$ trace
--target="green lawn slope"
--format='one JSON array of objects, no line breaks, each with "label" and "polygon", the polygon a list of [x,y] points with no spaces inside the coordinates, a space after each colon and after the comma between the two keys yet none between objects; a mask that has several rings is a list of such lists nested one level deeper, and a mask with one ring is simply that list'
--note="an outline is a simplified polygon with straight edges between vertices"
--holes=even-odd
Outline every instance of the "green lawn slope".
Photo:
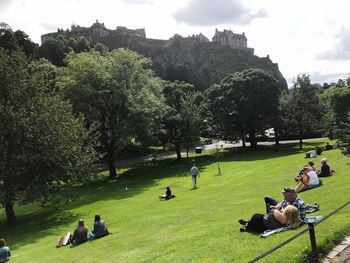
[{"label": "green lawn slope", "polygon": [[[284,186],[295,186],[294,178],[302,167],[310,159],[304,159],[304,152],[309,148],[324,144],[326,140],[313,140],[306,143],[303,150],[299,150],[297,145],[285,145],[278,151],[273,151],[273,146],[266,146],[255,152],[232,149],[224,154],[220,163],[222,175],[217,176],[217,165],[210,155],[196,156],[201,172],[197,190],[191,190],[190,166],[186,160],[180,163],[170,160],[136,166],[124,170],[116,180],[107,180],[103,177],[89,184],[69,186],[66,190],[67,196],[72,196],[72,202],[55,209],[43,209],[34,204],[15,208],[20,225],[12,228],[6,227],[4,209],[0,209],[0,237],[5,238],[13,253],[11,262],[174,262],[246,262],[297,233],[306,226],[271,236],[265,239],[251,233],[240,233],[238,219],[243,218],[247,219],[254,213],[264,213],[264,204],[263,197],[268,194],[280,199],[282,197],[281,190]],[[326,215],[350,199],[350,159],[337,150],[330,150],[313,160],[318,167],[321,158],[327,157],[332,168],[337,169],[333,177],[323,178],[324,186],[299,194],[307,203],[319,202],[321,210],[314,215]],[[79,217],[85,219],[90,231],[94,214],[100,214],[107,223],[112,235],[74,247],[54,248],[59,236],[73,230]],[[328,250],[333,242],[340,239],[350,231],[350,207],[346,207],[338,213],[316,227],[317,244],[322,252]],[[310,251],[309,236],[305,234],[260,262],[303,262]],[[164,193],[168,184],[177,198],[167,201],[159,201],[158,196]]]}]

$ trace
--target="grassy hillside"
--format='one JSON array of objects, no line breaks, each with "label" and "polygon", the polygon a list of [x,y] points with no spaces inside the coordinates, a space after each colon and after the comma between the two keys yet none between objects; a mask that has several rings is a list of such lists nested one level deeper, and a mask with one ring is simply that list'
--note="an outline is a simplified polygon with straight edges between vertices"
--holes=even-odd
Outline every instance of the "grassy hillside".
[{"label": "grassy hillside", "polygon": [[[208,156],[196,157],[201,171],[197,190],[191,190],[190,166],[185,162],[178,164],[171,160],[125,169],[117,180],[107,181],[103,176],[98,180],[86,185],[78,185],[67,187],[66,193],[73,195],[72,202],[57,209],[42,209],[33,204],[15,208],[20,224],[13,228],[6,228],[4,210],[0,210],[0,236],[5,238],[13,253],[12,262],[178,262],[246,262],[303,229],[288,231],[262,239],[257,235],[246,233],[240,233],[238,219],[248,218],[254,213],[264,213],[264,204],[263,197],[268,194],[281,199],[281,189],[285,186],[294,186],[294,177],[309,159],[303,159],[306,148],[324,144],[325,140],[309,142],[301,152],[296,145],[287,145],[277,152],[272,151],[272,147],[266,147],[257,152],[244,152],[240,149],[234,149],[226,153],[221,163],[222,175],[216,176],[217,164]],[[313,159],[318,168],[320,158],[327,157],[332,168],[337,169],[334,176],[323,179],[324,186],[300,194],[306,203],[319,202],[321,210],[314,215],[326,215],[350,199],[350,158],[343,156],[339,150],[331,150]],[[73,230],[79,217],[85,219],[90,231],[94,214],[100,214],[107,223],[112,235],[74,247],[55,248],[56,241],[60,235]],[[316,227],[317,244],[325,250],[331,241],[338,240],[350,231],[350,207],[347,207]],[[304,235],[260,262],[301,262],[310,250],[310,243],[308,235]],[[168,201],[159,201],[158,195],[163,194],[167,185],[171,186],[173,193],[178,197]]]}]

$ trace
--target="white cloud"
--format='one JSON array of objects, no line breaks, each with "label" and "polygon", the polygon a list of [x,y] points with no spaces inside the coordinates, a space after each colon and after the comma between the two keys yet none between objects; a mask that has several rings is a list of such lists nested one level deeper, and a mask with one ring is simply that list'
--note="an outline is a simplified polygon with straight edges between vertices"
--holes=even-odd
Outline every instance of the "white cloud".
[{"label": "white cloud", "polygon": [[241,25],[245,24],[249,24],[254,18],[268,16],[265,10],[261,8],[258,12],[252,13],[250,9],[246,7],[238,0],[223,0],[219,1],[205,0],[191,0],[187,6],[182,8],[175,12],[173,16],[178,23],[184,22],[189,25],[198,26],[212,26],[231,23]]},{"label": "white cloud", "polygon": [[141,5],[146,4],[150,4],[153,2],[149,0],[123,0],[125,3],[130,4]]},{"label": "white cloud", "polygon": [[4,10],[10,5],[11,1],[12,0],[0,0],[0,9],[3,10]]},{"label": "white cloud", "polygon": [[[27,33],[33,41],[40,43],[40,36],[60,28],[67,29],[73,24],[88,27],[97,19],[105,24],[107,28],[113,29],[117,26],[125,26],[129,28],[146,28],[147,38],[168,39],[176,33],[185,36],[202,33],[210,39],[215,34],[215,28],[228,29],[238,33],[245,32],[248,39],[248,46],[254,48],[256,55],[263,57],[269,54],[273,62],[278,63],[280,70],[287,80],[295,78],[299,73],[304,72],[310,74],[312,81],[321,83],[326,78],[335,77],[334,81],[350,70],[350,57],[348,53],[350,45],[350,23],[348,12],[350,5],[348,0],[321,1],[317,0],[286,0],[282,1],[274,0],[224,0],[99,0],[97,4],[95,0],[0,0],[0,22],[6,22],[15,30],[20,29]],[[327,60],[319,60],[320,54],[328,56]]]},{"label": "white cloud", "polygon": [[350,27],[346,28],[342,28],[340,32],[336,35],[336,38],[338,38],[338,41],[332,49],[319,54],[316,56],[318,59],[333,60],[349,60],[350,58]]}]

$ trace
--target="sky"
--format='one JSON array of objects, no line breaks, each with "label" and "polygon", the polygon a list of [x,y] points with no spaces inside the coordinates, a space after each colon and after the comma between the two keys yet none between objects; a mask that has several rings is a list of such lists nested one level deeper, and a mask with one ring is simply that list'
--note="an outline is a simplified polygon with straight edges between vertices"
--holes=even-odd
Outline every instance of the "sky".
[{"label": "sky", "polygon": [[262,57],[269,55],[271,60],[279,65],[280,70],[290,87],[298,74],[309,74],[313,83],[331,83],[350,76],[350,1],[344,0],[249,0],[97,0],[0,0],[0,21],[9,24],[13,30],[21,30],[28,34],[32,41],[40,44],[40,35],[55,31],[59,28],[67,29],[74,25],[89,27],[97,20],[104,23],[107,28],[114,29],[118,26],[125,26],[132,29],[145,27],[147,38],[168,39],[175,34],[179,34],[185,37],[189,35],[202,33],[211,40],[216,29],[220,30],[229,29],[236,33],[244,32],[248,40],[248,47],[255,48],[255,55]]}]

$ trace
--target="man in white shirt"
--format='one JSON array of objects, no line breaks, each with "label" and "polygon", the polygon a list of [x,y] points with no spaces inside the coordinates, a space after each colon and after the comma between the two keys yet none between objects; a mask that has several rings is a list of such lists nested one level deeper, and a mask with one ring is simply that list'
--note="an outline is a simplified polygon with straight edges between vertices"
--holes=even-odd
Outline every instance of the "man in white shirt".
[{"label": "man in white shirt", "polygon": [[197,176],[200,177],[200,173],[198,168],[195,166],[195,162],[193,160],[193,164],[191,170],[190,168],[190,173],[192,176],[192,180],[193,188],[196,188]]}]

